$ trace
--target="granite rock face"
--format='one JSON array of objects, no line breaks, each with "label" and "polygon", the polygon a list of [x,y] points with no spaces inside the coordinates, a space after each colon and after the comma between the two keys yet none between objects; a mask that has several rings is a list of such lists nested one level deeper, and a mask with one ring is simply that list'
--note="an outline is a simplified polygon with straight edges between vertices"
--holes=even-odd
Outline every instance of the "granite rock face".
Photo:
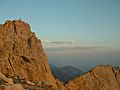
[{"label": "granite rock face", "polygon": [[116,67],[114,67],[106,65],[102,65],[98,66],[93,69],[87,73],[86,74],[74,79],[69,81],[67,85],[68,90],[120,90],[120,68]]},{"label": "granite rock face", "polygon": [[51,85],[55,85],[55,80],[51,73],[51,71],[48,62],[47,57],[42,47],[41,41],[35,36],[35,33],[31,32],[30,25],[21,20],[15,20],[11,21],[9,20],[4,24],[0,24],[0,72],[4,74],[7,77],[18,77],[21,79],[23,79],[31,81],[39,81],[43,82],[48,81],[46,82],[53,84]]}]

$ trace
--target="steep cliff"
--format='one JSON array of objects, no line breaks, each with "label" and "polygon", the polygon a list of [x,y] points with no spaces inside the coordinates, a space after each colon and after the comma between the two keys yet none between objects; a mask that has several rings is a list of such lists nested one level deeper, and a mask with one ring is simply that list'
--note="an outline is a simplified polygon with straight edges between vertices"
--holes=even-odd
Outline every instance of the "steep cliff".
[{"label": "steep cliff", "polygon": [[49,68],[47,57],[43,50],[41,42],[35,35],[35,33],[31,32],[29,24],[28,24],[21,20],[15,20],[11,21],[9,20],[4,24],[0,24],[0,72],[4,74],[5,76],[10,77],[18,77],[18,78],[27,80],[32,81],[36,81],[47,82],[53,85],[55,85],[55,80],[51,73],[50,66]]},{"label": "steep cliff", "polygon": [[67,85],[68,90],[120,90],[120,68],[118,67],[114,67],[106,65],[102,65],[98,66],[93,69],[87,73],[86,74],[74,79],[69,81]]}]

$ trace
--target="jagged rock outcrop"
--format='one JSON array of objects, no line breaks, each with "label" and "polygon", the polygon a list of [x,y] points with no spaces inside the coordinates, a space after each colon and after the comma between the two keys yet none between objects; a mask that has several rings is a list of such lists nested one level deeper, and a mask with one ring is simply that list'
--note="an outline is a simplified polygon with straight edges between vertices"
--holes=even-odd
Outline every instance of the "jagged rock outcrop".
[{"label": "jagged rock outcrop", "polygon": [[120,68],[118,67],[114,67],[106,65],[102,65],[98,66],[93,69],[87,73],[86,74],[74,79],[69,81],[67,85],[68,90],[120,90]]},{"label": "jagged rock outcrop", "polygon": [[41,41],[35,36],[35,33],[31,32],[29,24],[28,24],[21,20],[15,20],[11,21],[9,20],[4,24],[0,24],[0,72],[2,72],[5,76],[10,77],[18,77],[21,79],[23,79],[31,81],[37,81],[46,82],[46,81],[52,85],[55,85],[55,80],[51,73],[50,67],[49,67],[47,58],[42,47]]}]

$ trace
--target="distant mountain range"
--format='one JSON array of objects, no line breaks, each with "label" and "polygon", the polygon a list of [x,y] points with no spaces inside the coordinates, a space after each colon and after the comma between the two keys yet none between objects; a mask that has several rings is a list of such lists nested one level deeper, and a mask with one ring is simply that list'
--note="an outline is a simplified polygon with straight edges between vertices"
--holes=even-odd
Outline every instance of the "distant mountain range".
[{"label": "distant mountain range", "polygon": [[52,65],[51,64],[51,69],[54,76],[56,78],[65,83],[66,83],[70,80],[83,74],[85,73],[79,69],[72,66],[67,66],[59,67]]}]

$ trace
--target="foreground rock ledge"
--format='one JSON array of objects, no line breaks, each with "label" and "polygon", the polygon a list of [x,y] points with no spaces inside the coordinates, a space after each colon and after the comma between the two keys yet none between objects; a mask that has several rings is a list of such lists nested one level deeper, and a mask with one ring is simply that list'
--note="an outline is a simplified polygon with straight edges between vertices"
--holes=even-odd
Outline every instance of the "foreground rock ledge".
[{"label": "foreground rock ledge", "polygon": [[120,68],[118,67],[114,67],[106,65],[102,65],[98,66],[91,70],[87,73],[82,76],[79,77],[69,81],[67,85],[68,90],[120,90]]},{"label": "foreground rock ledge", "polygon": [[21,20],[12,20],[14,21],[9,20],[4,24],[0,24],[0,72],[4,74],[6,76],[10,78],[11,77],[18,77],[21,79],[23,79],[31,81],[38,81],[52,83],[50,84],[55,85],[55,80],[51,73],[50,66],[49,68],[47,57],[43,50],[41,42],[35,35],[35,33],[31,32],[30,25]]}]

